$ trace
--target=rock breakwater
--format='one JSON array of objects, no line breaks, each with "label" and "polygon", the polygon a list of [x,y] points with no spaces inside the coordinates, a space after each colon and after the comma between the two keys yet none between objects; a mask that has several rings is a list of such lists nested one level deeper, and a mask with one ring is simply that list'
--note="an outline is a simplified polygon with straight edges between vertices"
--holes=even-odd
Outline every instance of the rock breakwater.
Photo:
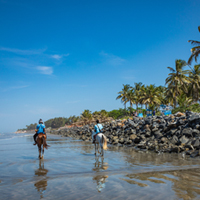
[{"label": "rock breakwater", "polygon": [[[108,142],[113,145],[126,146],[134,147],[135,149],[146,150],[151,150],[157,152],[169,152],[167,153],[177,152],[175,153],[185,152],[186,155],[190,155],[191,157],[195,157],[200,155],[200,113],[187,112],[185,113],[177,113],[173,115],[165,116],[154,116],[143,118],[136,118],[125,120],[114,120],[110,122],[106,122],[102,124],[104,128],[104,134],[106,135]],[[51,130],[51,134],[57,134],[87,141],[91,141],[91,134],[94,129],[94,124],[90,124],[82,127],[64,128],[57,130]]]}]

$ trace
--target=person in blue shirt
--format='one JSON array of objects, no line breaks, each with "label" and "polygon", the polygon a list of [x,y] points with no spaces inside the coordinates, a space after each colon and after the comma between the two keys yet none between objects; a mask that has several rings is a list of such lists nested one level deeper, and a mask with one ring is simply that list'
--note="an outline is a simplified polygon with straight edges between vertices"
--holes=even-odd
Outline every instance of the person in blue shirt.
[{"label": "person in blue shirt", "polygon": [[96,137],[99,132],[100,134],[103,128],[102,124],[100,124],[98,119],[97,118],[96,123],[97,123],[94,128],[95,129],[95,133],[96,133],[94,136],[93,144],[94,142],[95,144]]},{"label": "person in blue shirt", "polygon": [[39,121],[39,123],[36,127],[34,136],[33,137],[35,142],[34,146],[35,145],[37,144],[36,140],[36,136],[37,137],[39,133],[42,133],[46,135],[45,126],[41,118]]}]

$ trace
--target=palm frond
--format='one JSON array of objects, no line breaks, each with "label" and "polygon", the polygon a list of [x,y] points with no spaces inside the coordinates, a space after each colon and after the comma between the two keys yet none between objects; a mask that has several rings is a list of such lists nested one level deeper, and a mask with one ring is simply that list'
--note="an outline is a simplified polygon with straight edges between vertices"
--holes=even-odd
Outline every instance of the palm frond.
[{"label": "palm frond", "polygon": [[174,73],[175,71],[173,68],[169,67],[167,67],[170,71]]},{"label": "palm frond", "polygon": [[200,53],[200,47],[199,45],[199,49],[193,52],[189,58],[188,61],[188,65],[192,65],[191,64],[194,58],[196,63],[197,61],[197,59]]},{"label": "palm frond", "polygon": [[187,41],[193,45],[200,45],[200,41],[192,40]]}]

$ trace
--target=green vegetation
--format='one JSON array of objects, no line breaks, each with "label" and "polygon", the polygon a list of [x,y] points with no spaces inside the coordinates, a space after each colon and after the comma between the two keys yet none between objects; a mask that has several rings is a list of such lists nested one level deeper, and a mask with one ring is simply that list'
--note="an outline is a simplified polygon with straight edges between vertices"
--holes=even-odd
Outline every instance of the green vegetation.
[{"label": "green vegetation", "polygon": [[[26,130],[32,130],[36,128],[37,124],[37,123],[34,124],[26,125]],[[20,130],[21,130],[21,129],[20,128]]]},{"label": "green vegetation", "polygon": [[[61,117],[55,118],[50,119],[44,122],[47,129],[48,128],[59,128],[64,126],[65,125],[71,125],[73,124],[82,125],[94,122],[98,119],[101,121],[105,121],[109,119],[110,116],[113,119],[119,119],[124,117],[128,115],[131,115],[134,109],[130,107],[126,109],[128,110],[123,109],[113,110],[109,112],[105,111],[107,110],[96,111],[92,113],[90,110],[84,110],[81,114],[80,116],[71,116],[68,118]],[[26,126],[28,128],[22,129],[17,129],[20,130],[33,130],[36,128],[37,124],[36,122],[35,124],[31,124]]]},{"label": "green vegetation", "polygon": [[173,114],[177,112],[184,112],[189,111],[196,112],[200,113],[200,105],[197,103],[192,105],[186,106],[181,106],[173,109],[172,112]]}]

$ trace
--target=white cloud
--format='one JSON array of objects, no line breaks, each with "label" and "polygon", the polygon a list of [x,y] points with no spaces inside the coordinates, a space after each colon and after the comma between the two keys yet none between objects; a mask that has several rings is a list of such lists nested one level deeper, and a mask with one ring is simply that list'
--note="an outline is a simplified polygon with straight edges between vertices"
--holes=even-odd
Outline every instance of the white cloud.
[{"label": "white cloud", "polygon": [[53,73],[53,68],[52,67],[44,66],[37,66],[36,69],[42,74],[48,75],[52,75]]},{"label": "white cloud", "polygon": [[53,54],[55,55],[51,55],[51,57],[57,60],[60,60],[61,58],[69,56],[69,54],[64,54],[58,55],[60,54]]},{"label": "white cloud", "polygon": [[6,88],[3,90],[4,92],[12,90],[21,89],[28,87],[30,86],[28,85],[23,85],[19,86],[14,86]]},{"label": "white cloud", "polygon": [[23,55],[34,55],[41,54],[45,51],[47,50],[45,49],[31,50],[24,50],[12,48],[2,47],[0,47],[0,51],[4,51],[13,53]]},{"label": "white cloud", "polygon": [[125,63],[126,61],[126,60],[120,57],[110,54],[108,54],[103,51],[99,54],[105,59],[105,63],[113,66],[119,66]]},{"label": "white cloud", "polygon": [[51,57],[58,60],[62,58],[62,56],[60,55],[54,54],[56,55],[51,55]]}]

